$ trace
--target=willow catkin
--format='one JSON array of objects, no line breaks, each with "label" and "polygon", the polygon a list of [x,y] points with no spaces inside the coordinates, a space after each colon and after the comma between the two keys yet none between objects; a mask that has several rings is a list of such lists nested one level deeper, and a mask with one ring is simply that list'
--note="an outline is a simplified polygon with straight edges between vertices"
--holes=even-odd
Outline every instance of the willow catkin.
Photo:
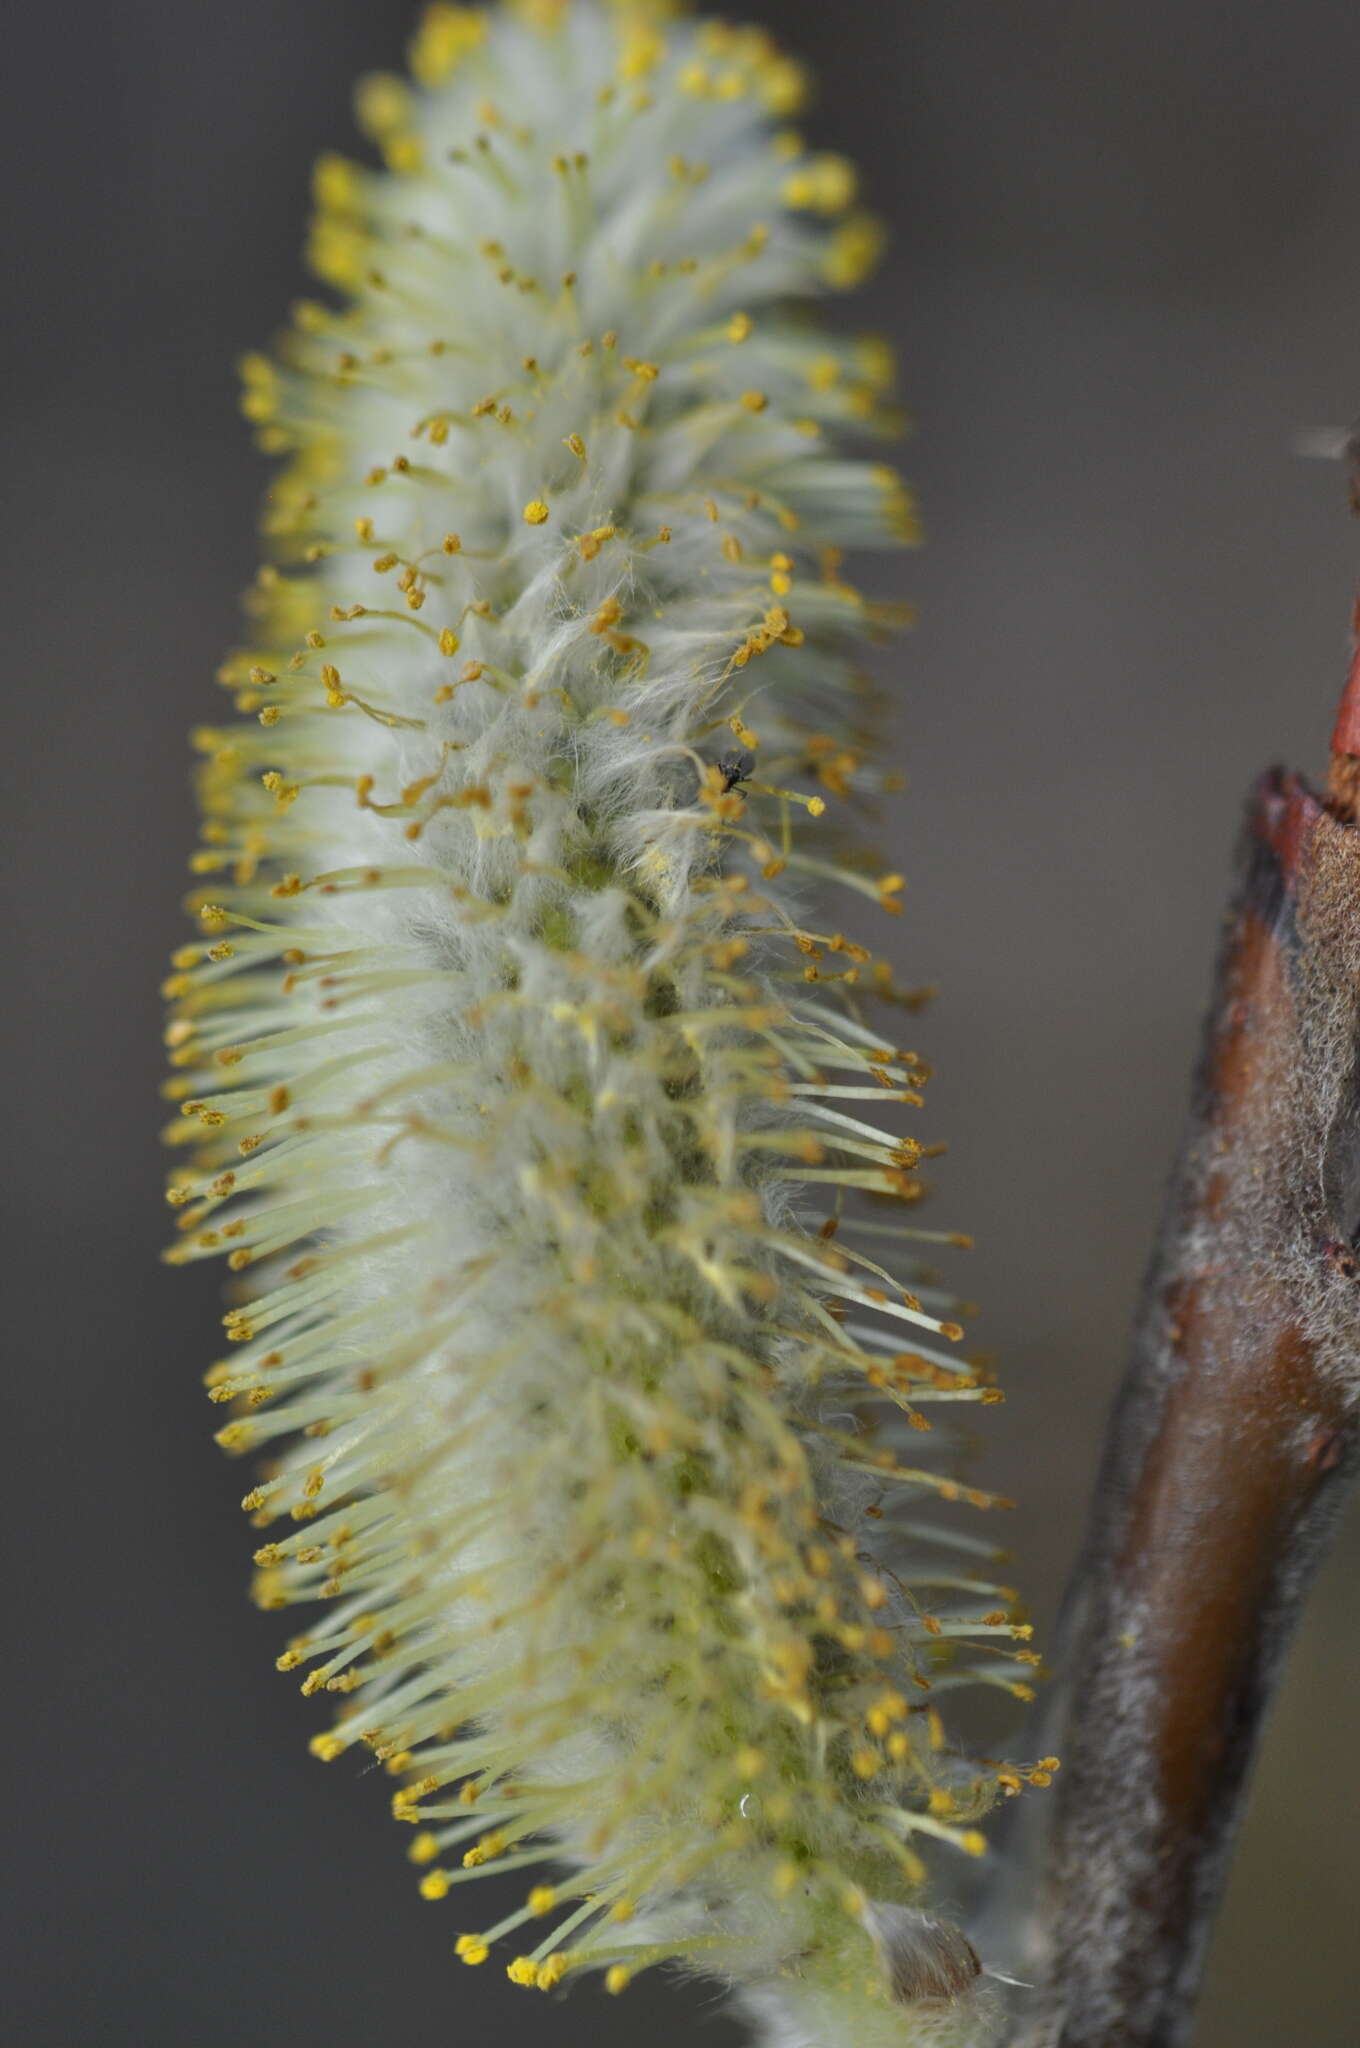
[{"label": "willow catkin", "polygon": [[[457,1953],[542,1989],[592,1969],[615,1991],[644,1966],[670,1959],[744,1986],[775,2040],[980,2040],[989,2026],[972,1947],[919,1907],[931,1857],[982,1852],[975,1819],[1022,1774],[962,1755],[936,1710],[949,1688],[981,1680],[1023,1694],[1028,1652],[979,1539],[919,1519],[934,1496],[987,1505],[932,1454],[931,1404],[993,1398],[958,1352],[950,1303],[884,1270],[918,1186],[919,1141],[880,1129],[877,1110],[920,1103],[921,1063],[861,1001],[894,989],[863,943],[809,905],[838,886],[855,913],[896,911],[902,880],[837,852],[838,828],[883,781],[862,728],[861,646],[884,616],[840,575],[841,551],[909,540],[913,514],[897,475],[855,447],[891,422],[886,348],[821,333],[806,302],[865,273],[879,244],[848,166],[789,131],[804,79],[763,33],[583,3],[427,12],[412,47],[413,81],[366,79],[358,109],[386,169],[322,159],[309,258],[340,303],[301,302],[275,353],[245,362],[245,408],[278,470],[247,642],[220,672],[240,718],[198,734],[203,837],[192,904],[203,937],[177,955],[170,992],[180,1261],[223,1252],[234,1275],[227,1353],[208,1375],[226,1449],[268,1454],[245,1505],[261,1530],[257,1600],[306,1612],[280,1663],[338,1708],[317,1756],[367,1749],[388,1767],[425,1899],[456,1904]],[[512,1910],[486,1926],[473,1877],[521,1872]]]}]

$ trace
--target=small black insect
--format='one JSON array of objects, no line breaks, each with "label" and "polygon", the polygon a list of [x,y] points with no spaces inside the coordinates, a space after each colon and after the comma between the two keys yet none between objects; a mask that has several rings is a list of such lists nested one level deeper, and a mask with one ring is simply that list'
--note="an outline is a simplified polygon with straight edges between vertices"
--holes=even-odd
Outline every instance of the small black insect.
[{"label": "small black insect", "polygon": [[755,756],[745,749],[727,753],[719,757],[716,766],[723,779],[724,794],[747,781],[755,768]]}]

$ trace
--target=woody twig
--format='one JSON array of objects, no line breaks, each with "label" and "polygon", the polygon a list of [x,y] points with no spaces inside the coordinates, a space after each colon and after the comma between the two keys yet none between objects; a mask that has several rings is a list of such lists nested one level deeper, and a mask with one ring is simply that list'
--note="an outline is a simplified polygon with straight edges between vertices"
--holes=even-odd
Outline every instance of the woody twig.
[{"label": "woody twig", "polygon": [[1038,1979],[1017,2037],[1029,2048],[1171,2048],[1184,2041],[1259,1734],[1302,1603],[1360,1461],[1360,651],[1356,654],[1337,720],[1326,796],[1317,796],[1296,773],[1269,771],[1251,794],[1186,1137],[1137,1317],[1132,1356],[1115,1410],[1062,1636],[1063,1691],[1054,1746],[1064,1759],[1049,1824],[1020,1879],[1032,1902],[1029,1975]]}]

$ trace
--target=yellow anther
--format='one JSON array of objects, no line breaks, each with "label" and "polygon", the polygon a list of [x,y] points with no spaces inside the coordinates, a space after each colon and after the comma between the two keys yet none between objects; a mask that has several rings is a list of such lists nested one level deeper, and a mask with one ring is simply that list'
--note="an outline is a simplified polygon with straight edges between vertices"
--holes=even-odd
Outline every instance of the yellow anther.
[{"label": "yellow anther", "polygon": [[419,1885],[420,1896],[425,1900],[434,1901],[442,1899],[448,1894],[450,1887],[450,1879],[443,1870],[435,1869],[427,1872],[422,1878]]},{"label": "yellow anther", "polygon": [[854,350],[856,363],[869,386],[876,391],[884,391],[894,383],[897,368],[896,355],[890,343],[879,335],[867,335],[857,341]]},{"label": "yellow anther", "polygon": [[327,1762],[337,1759],[343,1752],[345,1745],[337,1736],[329,1733],[322,1733],[312,1737],[308,1746],[311,1754],[321,1760]]},{"label": "yellow anther", "polygon": [[428,1830],[422,1830],[410,1843],[407,1853],[410,1860],[419,1865],[427,1864],[435,1859],[439,1850],[439,1844],[436,1835]]},{"label": "yellow anther", "polygon": [[389,74],[371,74],[360,81],[355,96],[356,116],[360,127],[370,138],[380,142],[408,127],[411,119],[412,104],[410,92],[402,80]]},{"label": "yellow anther", "polygon": [[522,1987],[532,1988],[536,1985],[537,1967],[529,1957],[517,1957],[507,1967],[507,1975],[512,1983]]},{"label": "yellow anther", "polygon": [[538,1966],[535,1981],[538,1989],[546,1991],[550,1990],[560,1983],[567,1973],[569,1964],[567,1956],[559,1951],[549,1956]]},{"label": "yellow anther", "polygon": [[876,267],[885,243],[884,227],[875,216],[865,213],[851,215],[835,232],[823,255],[823,273],[828,283],[838,289],[850,289],[862,283]]},{"label": "yellow anther", "polygon": [[793,59],[785,56],[777,56],[766,61],[757,72],[757,88],[766,108],[777,117],[786,118],[800,111],[808,98],[808,79],[804,68]]},{"label": "yellow anther", "polygon": [[554,1886],[535,1886],[528,1894],[527,1903],[530,1910],[538,1918],[553,1912],[557,1904],[557,1894]]},{"label": "yellow anther", "polygon": [[507,1844],[507,1838],[502,1832],[494,1831],[483,1837],[466,1852],[462,1860],[465,1868],[477,1868],[499,1856],[504,1850]]},{"label": "yellow anther", "polygon": [[623,1964],[616,1964],[609,1967],[605,1975],[605,1989],[612,1995],[618,1995],[625,1989],[631,1980],[631,1971]]},{"label": "yellow anther", "polygon": [[845,157],[827,154],[815,157],[790,175],[783,188],[783,198],[789,206],[818,212],[828,216],[842,212],[854,202],[859,182],[854,167]]},{"label": "yellow anther", "polygon": [[420,84],[428,86],[442,85],[470,52],[481,44],[486,34],[486,17],[483,11],[448,4],[436,0],[422,16],[408,52],[412,73]]},{"label": "yellow anther", "polygon": [[383,159],[388,169],[398,176],[413,176],[423,168],[424,158],[419,140],[413,134],[396,135],[382,144]]},{"label": "yellow anther", "polygon": [[768,396],[764,393],[756,390],[748,390],[742,394],[740,402],[745,409],[756,414],[763,412],[767,409],[769,402]]},{"label": "yellow anther", "polygon": [[312,191],[315,202],[324,212],[349,213],[357,209],[362,187],[362,172],[358,164],[329,152],[318,159],[312,172]]},{"label": "yellow anther", "polygon": [[664,38],[652,27],[643,23],[633,23],[626,27],[622,41],[622,50],[618,67],[618,75],[623,81],[631,83],[645,78],[666,56],[666,44]]},{"label": "yellow anther", "polygon": [[541,499],[531,500],[524,508],[523,518],[526,523],[532,526],[541,526],[549,520],[550,514],[549,506]]}]

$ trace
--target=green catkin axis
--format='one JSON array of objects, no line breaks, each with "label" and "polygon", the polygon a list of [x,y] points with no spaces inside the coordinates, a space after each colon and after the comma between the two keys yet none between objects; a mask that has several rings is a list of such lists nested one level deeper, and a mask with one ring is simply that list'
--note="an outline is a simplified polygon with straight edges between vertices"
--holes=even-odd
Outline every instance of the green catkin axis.
[{"label": "green catkin axis", "polygon": [[[910,540],[913,513],[896,474],[854,447],[893,425],[887,350],[818,332],[805,302],[862,276],[879,244],[842,158],[810,155],[789,128],[804,80],[762,32],[582,3],[427,12],[412,47],[413,82],[370,77],[358,108],[386,169],[322,159],[309,259],[339,303],[302,302],[275,353],[246,360],[244,409],[280,466],[264,518],[270,558],[249,598],[250,639],[220,671],[239,717],[200,733],[199,940],[177,954],[170,986],[178,1261],[224,1253],[236,1278],[210,1397],[232,1410],[218,1441],[269,1457],[251,1493],[261,1605],[309,1610],[279,1665],[338,1698],[322,1759],[364,1745],[388,1766],[425,1899],[457,1898],[458,1954],[474,1965],[498,1948],[517,1985],[600,1969],[610,1989],[669,1959],[739,1985],[771,2042],[981,2041],[989,2013],[968,1943],[918,1909],[931,1858],[982,1852],[976,1818],[1033,1773],[974,1762],[949,1739],[936,1706],[953,1686],[981,1681],[1022,1695],[1033,1654],[977,1538],[920,1521],[921,1503],[989,1500],[952,1479],[931,1404],[998,1398],[959,1355],[951,1302],[879,1263],[912,1229],[919,1141],[880,1130],[874,1104],[919,1106],[923,1068],[863,1002],[894,993],[887,970],[809,904],[829,882],[869,916],[898,909],[901,879],[837,851],[839,829],[882,781],[865,735],[859,649],[887,618],[840,576],[841,550]],[[484,1869],[525,1871],[523,1905],[487,1928],[465,1883]]]}]

